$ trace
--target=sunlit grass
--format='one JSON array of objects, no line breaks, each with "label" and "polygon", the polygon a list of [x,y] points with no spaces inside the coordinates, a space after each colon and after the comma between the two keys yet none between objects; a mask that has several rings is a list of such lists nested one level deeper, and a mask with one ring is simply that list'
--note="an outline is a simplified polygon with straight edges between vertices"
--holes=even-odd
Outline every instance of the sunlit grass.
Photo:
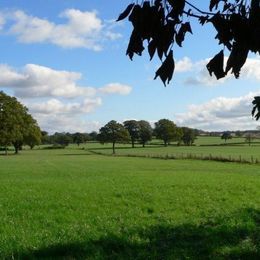
[{"label": "sunlit grass", "polygon": [[24,151],[18,156],[0,156],[0,258],[63,258],[127,259],[168,258],[242,258],[255,259],[259,256],[260,190],[260,167],[256,165],[248,165],[186,160],[162,160],[147,158],[123,158],[92,155],[87,151],[74,147],[61,150],[46,150]]}]

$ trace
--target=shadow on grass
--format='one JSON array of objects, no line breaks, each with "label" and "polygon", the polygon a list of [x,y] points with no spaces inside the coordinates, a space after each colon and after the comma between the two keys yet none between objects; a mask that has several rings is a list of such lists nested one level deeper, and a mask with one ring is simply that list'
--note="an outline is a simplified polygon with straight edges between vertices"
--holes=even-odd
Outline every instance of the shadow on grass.
[{"label": "shadow on grass", "polygon": [[[121,232],[120,236],[110,234],[97,240],[64,244],[58,244],[16,255],[18,259],[96,259],[260,259],[260,211],[252,209],[248,209],[239,212],[233,216],[225,218],[216,222],[210,221],[198,225],[186,224],[178,226],[159,225],[125,232]],[[227,224],[229,220],[233,220],[231,224]]]}]

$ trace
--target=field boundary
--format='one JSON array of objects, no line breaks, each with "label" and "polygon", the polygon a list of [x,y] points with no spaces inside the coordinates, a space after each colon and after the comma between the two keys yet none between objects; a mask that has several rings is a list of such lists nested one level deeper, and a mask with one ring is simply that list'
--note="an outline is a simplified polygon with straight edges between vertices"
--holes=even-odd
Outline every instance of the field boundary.
[{"label": "field boundary", "polygon": [[232,156],[227,157],[219,156],[215,156],[211,154],[207,155],[200,155],[189,153],[175,154],[155,155],[147,154],[143,155],[137,154],[119,154],[121,153],[112,154],[104,153],[93,150],[88,150],[89,152],[93,154],[105,156],[122,157],[144,158],[148,158],[166,160],[204,160],[208,161],[227,162],[234,163],[251,164],[260,165],[260,162],[258,158],[254,158],[252,155],[249,161],[249,159],[242,158],[242,156],[239,156],[239,158],[232,158]]}]

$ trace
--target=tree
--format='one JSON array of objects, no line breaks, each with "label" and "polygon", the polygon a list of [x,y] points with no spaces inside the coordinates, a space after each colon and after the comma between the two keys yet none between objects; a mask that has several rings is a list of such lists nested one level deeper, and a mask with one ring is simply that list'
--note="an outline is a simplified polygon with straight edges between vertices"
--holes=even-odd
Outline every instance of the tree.
[{"label": "tree", "polygon": [[138,122],[140,129],[139,136],[140,142],[143,146],[144,148],[145,146],[145,145],[148,141],[152,140],[152,128],[150,124],[148,124],[150,123],[144,120],[140,120],[142,121],[138,121]]},{"label": "tree", "polygon": [[171,121],[167,119],[162,119],[155,123],[155,127],[154,131],[157,138],[163,140],[165,146],[166,146],[172,141],[179,141],[181,137],[181,135],[180,131],[177,130],[177,126]]},{"label": "tree", "polygon": [[[211,23],[217,31],[215,38],[219,41],[219,45],[221,45],[220,52],[213,57],[206,66],[210,75],[214,74],[217,79],[225,77],[230,70],[237,79],[239,77],[240,71],[247,59],[249,52],[260,53],[260,0],[253,0],[249,1],[241,0],[209,0],[209,11],[202,11],[193,4],[185,0],[149,0],[129,4],[125,10],[118,16],[117,22],[126,18],[131,22],[133,27],[126,53],[132,61],[134,54],[141,56],[145,48],[144,42],[147,41],[147,48],[151,61],[156,53],[162,63],[155,74],[155,78],[159,77],[165,85],[170,82],[173,76],[175,65],[173,54],[173,49],[176,44],[181,48],[185,39],[186,33],[192,33],[192,27],[190,21],[191,17],[199,20],[202,26],[207,23]],[[255,97],[252,114],[258,120],[260,116],[260,97]],[[224,66],[224,50],[229,52],[229,56],[225,69]]]},{"label": "tree", "polygon": [[11,97],[5,94],[4,92],[0,91],[0,145],[5,147],[6,153],[7,155],[7,146],[13,143],[16,155],[18,152],[27,138],[28,138],[32,131],[32,129],[39,129],[36,120],[34,120],[32,116],[28,113],[28,109],[19,102],[15,97]]},{"label": "tree", "polygon": [[37,124],[33,124],[28,127],[28,131],[24,138],[25,144],[26,144],[32,149],[33,149],[35,145],[39,145],[41,144],[42,134],[41,136],[41,131]]},{"label": "tree", "polygon": [[81,133],[77,132],[77,133],[72,134],[73,143],[75,143],[79,146],[80,144],[84,143],[88,140],[90,139],[88,135],[88,134]]},{"label": "tree", "polygon": [[52,143],[60,145],[65,147],[69,145],[69,143],[72,143],[72,138],[70,134],[68,133],[60,133],[56,132],[53,136],[51,136]]},{"label": "tree", "polygon": [[181,139],[184,144],[184,145],[191,146],[194,142],[196,138],[196,131],[193,129],[186,127],[181,127],[182,131],[183,135],[182,135]]},{"label": "tree", "polygon": [[132,148],[134,148],[134,144],[137,139],[139,138],[140,132],[140,128],[139,123],[135,120],[128,120],[123,123],[125,128],[128,130],[131,140],[132,146]]},{"label": "tree", "polygon": [[251,133],[247,133],[245,136],[245,142],[247,142],[250,147],[251,145],[251,144],[253,140],[254,139],[255,139],[254,135]]},{"label": "tree", "polygon": [[224,139],[225,140],[225,144],[228,139],[232,139],[232,136],[230,132],[228,131],[225,132],[224,131],[221,137],[221,139]]},{"label": "tree", "polygon": [[101,144],[102,143],[112,143],[113,154],[115,154],[115,144],[119,142],[128,142],[130,139],[129,133],[128,132],[124,127],[123,125],[119,123],[114,120],[111,120],[111,121],[101,128],[100,127],[99,133],[97,137]]},{"label": "tree", "polygon": [[95,131],[91,131],[93,132],[89,133],[90,140],[92,141],[96,141],[97,139],[97,135],[99,134]]}]

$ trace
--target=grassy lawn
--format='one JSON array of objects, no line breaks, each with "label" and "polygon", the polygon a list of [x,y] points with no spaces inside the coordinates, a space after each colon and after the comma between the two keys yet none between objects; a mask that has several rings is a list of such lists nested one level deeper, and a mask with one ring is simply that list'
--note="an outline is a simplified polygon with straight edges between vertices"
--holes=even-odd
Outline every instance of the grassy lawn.
[{"label": "grassy lawn", "polygon": [[[142,146],[138,145],[134,148],[127,144],[128,145],[116,144],[116,153],[119,155],[139,155],[160,156],[171,155],[179,157],[185,156],[191,154],[196,155],[201,157],[205,157],[210,155],[215,156],[226,158],[239,159],[239,158],[248,160],[250,161],[252,157],[255,162],[256,158],[260,163],[260,145],[254,145],[250,146],[246,145],[222,146],[223,145],[211,146],[212,145],[204,146],[181,146],[171,145],[167,147],[160,145],[148,145],[144,149]],[[97,152],[105,154],[112,154],[111,144],[106,144],[102,145],[98,144],[87,144],[84,148]]]},{"label": "grassy lawn", "polygon": [[91,259],[219,259],[225,258],[244,259],[259,259],[260,253],[260,167],[256,165],[185,160],[162,160],[147,158],[108,157],[93,155],[85,150],[70,148],[62,150],[42,150],[24,151],[18,156],[0,156],[0,259],[20,258],[25,259],[35,258],[72,259],[76,258]]}]

